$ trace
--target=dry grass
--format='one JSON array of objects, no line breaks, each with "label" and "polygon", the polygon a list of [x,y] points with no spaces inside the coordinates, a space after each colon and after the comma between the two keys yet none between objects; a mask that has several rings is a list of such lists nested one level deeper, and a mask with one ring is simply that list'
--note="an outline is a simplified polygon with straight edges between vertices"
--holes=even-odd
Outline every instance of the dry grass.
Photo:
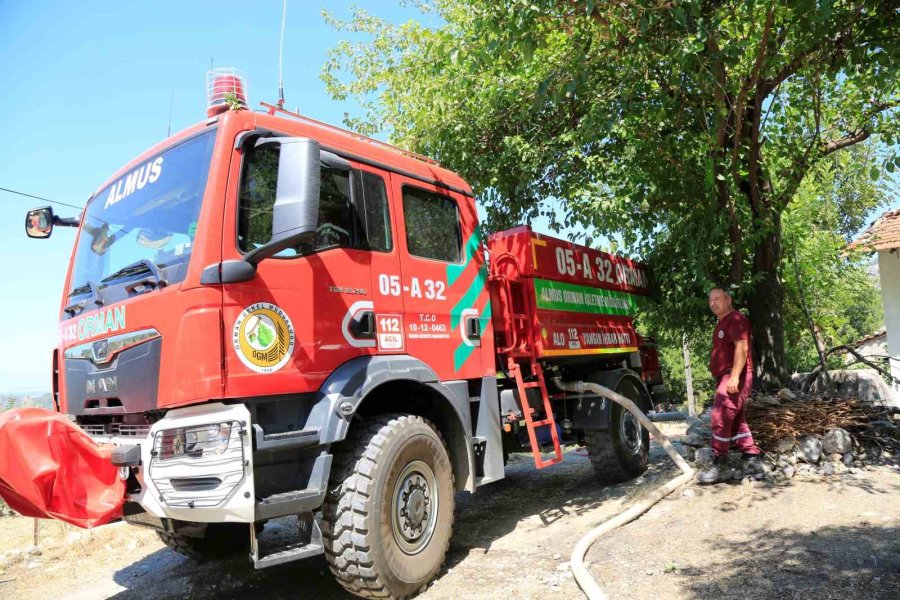
[{"label": "dry grass", "polygon": [[[156,548],[162,544],[152,531],[129,526],[121,522],[89,530],[85,530],[59,521],[39,519],[38,542],[39,556],[31,557],[21,554],[14,554],[16,550],[25,550],[34,544],[34,519],[18,516],[0,518],[0,554],[5,554],[11,559],[9,569],[16,569],[18,578],[25,579],[57,571],[64,573],[76,573],[80,564],[94,559],[102,560],[111,553],[148,547]],[[38,561],[44,568],[31,571],[21,567],[32,561]]]}]

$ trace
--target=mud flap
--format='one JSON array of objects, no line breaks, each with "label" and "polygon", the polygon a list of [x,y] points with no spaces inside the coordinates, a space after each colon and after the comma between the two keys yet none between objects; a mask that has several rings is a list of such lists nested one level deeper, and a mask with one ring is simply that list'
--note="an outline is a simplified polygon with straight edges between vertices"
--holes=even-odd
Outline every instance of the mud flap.
[{"label": "mud flap", "polygon": [[39,408],[22,408],[0,413],[0,494],[9,506],[24,516],[58,519],[83,528],[92,528],[121,517],[125,493],[125,482],[119,478],[117,468],[110,461],[113,445],[100,446],[64,415]]}]

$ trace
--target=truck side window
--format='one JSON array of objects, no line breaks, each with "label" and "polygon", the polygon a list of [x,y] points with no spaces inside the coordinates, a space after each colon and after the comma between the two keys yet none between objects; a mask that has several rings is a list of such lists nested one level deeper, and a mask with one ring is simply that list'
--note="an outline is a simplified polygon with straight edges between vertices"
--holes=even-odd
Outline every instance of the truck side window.
[{"label": "truck side window", "polygon": [[376,251],[390,251],[392,247],[392,237],[389,208],[387,200],[386,186],[382,177],[368,172],[363,172],[362,177],[364,204],[364,215],[366,234],[369,249]]},{"label": "truck side window", "polygon": [[299,254],[307,254],[333,247],[353,247],[354,221],[357,213],[353,208],[350,189],[350,173],[322,165],[321,170],[320,197],[318,223],[316,234],[311,238],[299,244],[297,248]]},{"label": "truck side window", "polygon": [[406,227],[407,245],[410,254],[425,258],[457,263],[461,261],[461,240],[459,216],[456,203],[450,198],[420,189],[404,186],[403,191],[403,210]]},{"label": "truck side window", "polygon": [[[248,252],[268,242],[272,234],[272,217],[276,194],[278,169],[279,147],[266,145],[257,148],[251,147],[247,148],[239,195],[238,234],[239,248],[244,252]],[[290,256],[311,253],[333,247],[351,247],[354,242],[357,218],[351,199],[349,173],[322,165],[319,214],[317,230],[314,236],[282,252],[277,256]]]}]

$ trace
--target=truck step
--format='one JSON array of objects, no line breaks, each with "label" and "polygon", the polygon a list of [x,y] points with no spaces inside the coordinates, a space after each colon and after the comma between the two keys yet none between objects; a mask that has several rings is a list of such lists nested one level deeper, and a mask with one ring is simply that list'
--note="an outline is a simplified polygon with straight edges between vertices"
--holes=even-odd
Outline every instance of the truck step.
[{"label": "truck step", "polygon": [[319,428],[312,428],[303,430],[274,433],[268,434],[257,424],[253,424],[254,432],[254,437],[256,442],[257,450],[280,450],[304,447],[319,444],[320,432]]},{"label": "truck step", "polygon": [[269,554],[254,559],[254,567],[257,569],[262,569],[315,556],[324,553],[324,547],[321,543],[317,545],[309,544],[298,543],[291,544]]},{"label": "truck step", "polygon": [[332,455],[323,453],[317,457],[305,489],[287,491],[278,493],[262,498],[258,498],[255,507],[255,520],[260,521],[272,519],[280,517],[308,513],[319,507],[324,499],[327,488],[328,477],[331,469]]},{"label": "truck step", "polygon": [[255,528],[251,524],[251,558],[256,569],[262,569],[315,556],[324,553],[324,547],[321,531],[317,521],[309,515],[305,518],[298,518],[298,536],[284,543],[272,545],[263,543],[256,539]]}]

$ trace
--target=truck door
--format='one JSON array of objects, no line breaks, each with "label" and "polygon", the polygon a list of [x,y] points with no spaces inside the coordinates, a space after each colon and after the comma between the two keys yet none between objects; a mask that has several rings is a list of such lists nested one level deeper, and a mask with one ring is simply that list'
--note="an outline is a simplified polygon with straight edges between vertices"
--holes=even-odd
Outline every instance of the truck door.
[{"label": "truck door", "polygon": [[[312,238],[259,263],[255,277],[246,282],[224,284],[223,321],[225,352],[226,396],[247,397],[316,390],[339,365],[357,356],[373,353],[371,321],[364,313],[372,306],[370,253],[361,242],[361,226],[355,204],[354,171],[340,170],[322,165],[318,229]],[[279,150],[276,144],[257,146],[249,142],[244,144],[232,173],[233,180],[240,182],[230,190],[224,231],[233,233],[224,236],[223,260],[236,259],[270,239],[278,168]]]},{"label": "truck door", "polygon": [[391,210],[388,192],[390,173],[365,165],[358,165],[358,208],[365,234],[365,245],[370,251],[372,301],[368,303],[373,316],[374,338],[367,345],[375,348],[378,354],[405,354],[407,350],[405,330],[400,253],[395,234],[397,230],[395,218],[396,211]]},{"label": "truck door", "polygon": [[398,224],[398,241],[402,274],[400,290],[404,299],[404,323],[408,353],[431,366],[442,380],[468,379],[481,377],[484,373],[481,338],[487,323],[481,317],[487,313],[488,300],[486,274],[478,247],[477,216],[473,202],[460,194],[448,191],[437,186],[392,173],[391,183]]}]

